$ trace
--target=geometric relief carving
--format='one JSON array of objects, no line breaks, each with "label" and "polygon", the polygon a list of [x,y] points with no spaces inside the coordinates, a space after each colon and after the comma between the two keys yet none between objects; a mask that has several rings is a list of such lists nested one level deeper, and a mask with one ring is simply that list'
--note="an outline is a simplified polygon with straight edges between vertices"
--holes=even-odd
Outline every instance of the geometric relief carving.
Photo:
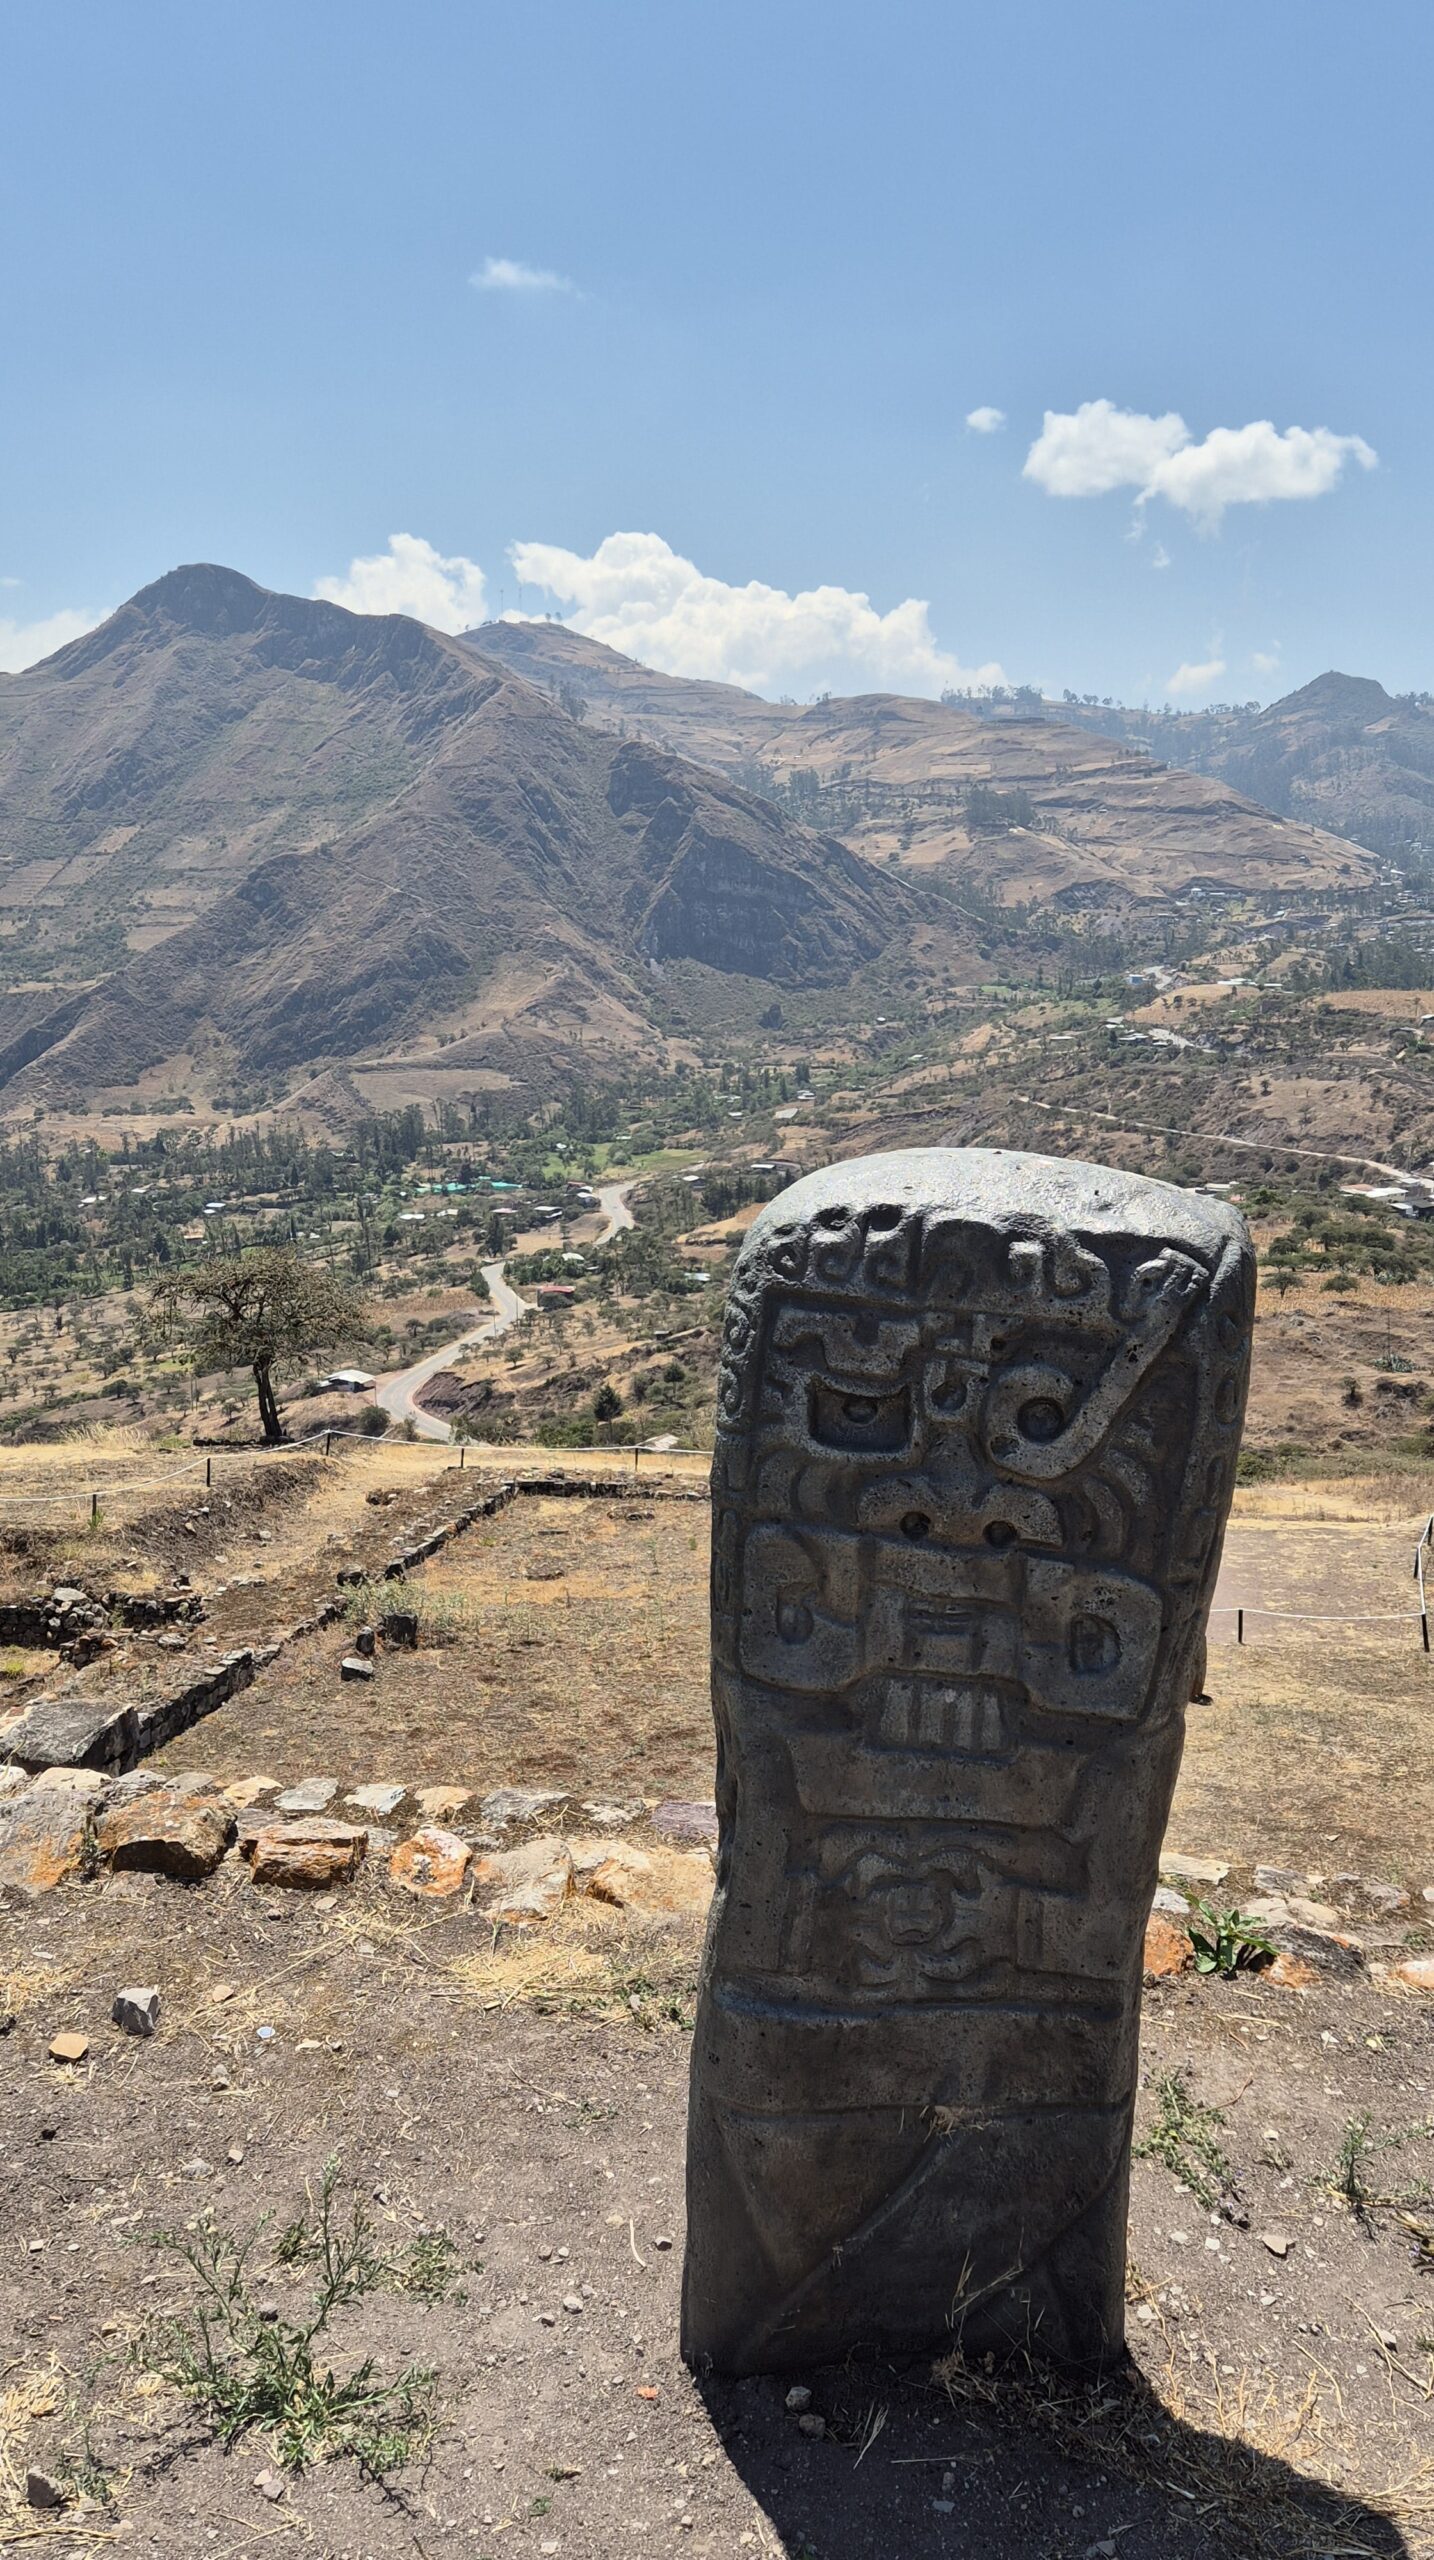
[{"label": "geometric relief carving", "polygon": [[1233,1481],[1247,1375],[1254,1277],[1245,1226],[1226,1204],[1109,1169],[985,1150],[924,1150],[830,1167],[769,1203],[744,1243],[728,1300],[713,1476],[713,1660],[718,1746],[719,1871],[694,2038],[683,2344],[690,2361],[744,2372],[949,2342],[1031,2346],[1088,2365],[1119,2343],[1141,1938]]}]

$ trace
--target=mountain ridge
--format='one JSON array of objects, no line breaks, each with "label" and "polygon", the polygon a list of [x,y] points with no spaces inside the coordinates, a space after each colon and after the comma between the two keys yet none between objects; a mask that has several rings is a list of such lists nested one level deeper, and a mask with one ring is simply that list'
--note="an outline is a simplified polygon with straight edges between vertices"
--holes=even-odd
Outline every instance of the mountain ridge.
[{"label": "mountain ridge", "polygon": [[[415,622],[269,594],[234,572],[196,564],[153,583],[101,627],[0,689],[0,916],[43,873],[32,948],[43,969],[0,996],[0,1105],[131,1087],[158,1068],[180,1069],[211,1091],[233,1073],[276,1075],[444,1031],[449,1064],[552,1083],[584,1049],[589,1069],[634,1050],[664,1054],[649,973],[675,961],[784,986],[829,983],[872,961],[913,914],[909,894],[769,804],[656,748],[594,731],[519,677]],[[48,803],[12,818],[18,779],[43,768]],[[108,929],[114,966],[88,970],[82,929]],[[65,826],[80,846],[36,858],[35,830]]]}]

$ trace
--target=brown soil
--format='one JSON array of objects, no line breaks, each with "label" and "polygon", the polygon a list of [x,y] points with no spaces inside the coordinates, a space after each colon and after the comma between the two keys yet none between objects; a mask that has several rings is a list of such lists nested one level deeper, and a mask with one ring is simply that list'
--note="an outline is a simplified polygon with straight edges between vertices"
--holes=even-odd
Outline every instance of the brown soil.
[{"label": "brown soil", "polygon": [[342,1683],[338,1671],[352,1632],[338,1625],[281,1657],[255,1684],[161,1754],[164,1765],[203,1766],[228,1779],[260,1770],[287,1782],[318,1772],[352,1783],[563,1784],[614,1795],[711,1794],[712,1739],[707,1693],[707,1505],[639,1496],[615,1501],[528,1497],[460,1539],[394,1597],[420,1608],[424,1638],[418,1651],[383,1650],[372,1683]]},{"label": "brown soil", "polygon": [[[1434,2012],[1363,1985],[1292,1994],[1258,1983],[1168,1985],[1147,1995],[1142,2133],[1170,2072],[1211,2107],[1233,2221],[1209,2212],[1152,2157],[1135,2164],[1128,2309],[1133,2363],[1086,2390],[1035,2373],[853,2367],[808,2376],[826,2439],[799,2433],[779,2383],[694,2383],[676,2356],[687,2034],[696,1946],[692,1923],[610,1947],[606,1982],[536,2015],[475,1917],[420,1918],[375,1879],[332,1905],[257,1892],[232,1867],[208,1888],[131,1880],[57,1894],[38,1921],[6,1922],[10,2032],[0,2295],[8,2346],[0,2440],[0,2544],[77,2555],[121,2534],[148,2560],[261,2560],[277,2539],[331,2560],[523,2552],[583,2560],[663,2550],[834,2560],[1083,2560],[1242,2560],[1434,2551],[1431,2273],[1410,2223],[1383,2205],[1357,2215],[1339,2195],[1339,2148],[1351,2119],[1370,2118],[1369,2187],[1391,2196],[1430,2178]],[[224,2454],[195,2408],[165,2381],[156,2324],[193,2302],[189,2274],[150,2234],[216,2224],[243,2235],[268,2216],[253,2262],[258,2295],[296,2313],[305,2293],[274,2247],[333,2153],[390,2255],[441,2229],[456,2249],[457,2289],[435,2305],[386,2289],[336,2315],[332,2361],[433,2367],[439,2420],[432,2449],[378,2484],[341,2459],[293,2476],[276,2504],[255,2485],[274,2457],[259,2434]],[[158,2037],[133,2044],[107,2022],[114,1985],[158,1981],[164,2005]],[[58,2519],[24,2508],[27,2463],[67,2481],[75,2503]],[[85,2063],[64,2070],[46,2048],[66,2028],[90,2037]]]}]

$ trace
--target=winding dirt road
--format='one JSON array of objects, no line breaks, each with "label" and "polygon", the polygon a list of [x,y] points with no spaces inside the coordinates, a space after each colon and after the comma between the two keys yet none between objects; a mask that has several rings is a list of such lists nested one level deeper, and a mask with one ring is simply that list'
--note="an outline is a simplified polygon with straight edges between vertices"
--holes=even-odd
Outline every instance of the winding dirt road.
[{"label": "winding dirt road", "polygon": [[[450,1366],[467,1347],[499,1338],[532,1311],[531,1302],[523,1300],[505,1279],[503,1259],[494,1260],[481,1266],[494,1312],[460,1335],[406,1369],[379,1381],[374,1401],[398,1423],[411,1423],[420,1439],[445,1443],[452,1439],[451,1425],[423,1410],[417,1396],[436,1374]],[[596,1192],[604,1223],[594,1241],[601,1244],[635,1223],[626,1196],[635,1185],[631,1181],[600,1186]]]},{"label": "winding dirt road", "polygon": [[499,1338],[531,1309],[506,1280],[501,1259],[482,1265],[494,1313],[407,1369],[380,1381],[374,1401],[398,1423],[411,1422],[420,1439],[441,1442],[452,1440],[451,1425],[425,1412],[416,1400],[421,1389],[471,1345]]}]

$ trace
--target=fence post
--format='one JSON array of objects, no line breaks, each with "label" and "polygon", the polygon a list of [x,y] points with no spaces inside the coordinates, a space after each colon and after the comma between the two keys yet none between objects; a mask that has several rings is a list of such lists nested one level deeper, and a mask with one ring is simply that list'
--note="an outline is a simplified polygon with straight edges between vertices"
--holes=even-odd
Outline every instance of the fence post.
[{"label": "fence post", "polygon": [[634,1473],[636,1477],[638,1471],[640,1454],[639,1444],[633,1443]]},{"label": "fence post", "polygon": [[1244,1639],[1244,1621],[1245,1613],[1243,1607],[1239,1607],[1236,1612],[1237,1618],[1237,1643],[1243,1645]]},{"label": "fence post", "polygon": [[326,1460],[330,1457],[331,1451],[332,1432],[326,1430],[324,1454]]},{"label": "fence post", "polygon": [[92,1526],[97,1524],[99,1515],[99,1496],[97,1490],[92,1489],[90,1516]]},{"label": "fence post", "polygon": [[1421,1612],[1421,1632],[1423,1649],[1427,1655],[1431,1651],[1428,1611],[1424,1608]]},{"label": "fence post", "polygon": [[466,1467],[466,1440],[460,1443],[460,1471],[464,1471]]}]

